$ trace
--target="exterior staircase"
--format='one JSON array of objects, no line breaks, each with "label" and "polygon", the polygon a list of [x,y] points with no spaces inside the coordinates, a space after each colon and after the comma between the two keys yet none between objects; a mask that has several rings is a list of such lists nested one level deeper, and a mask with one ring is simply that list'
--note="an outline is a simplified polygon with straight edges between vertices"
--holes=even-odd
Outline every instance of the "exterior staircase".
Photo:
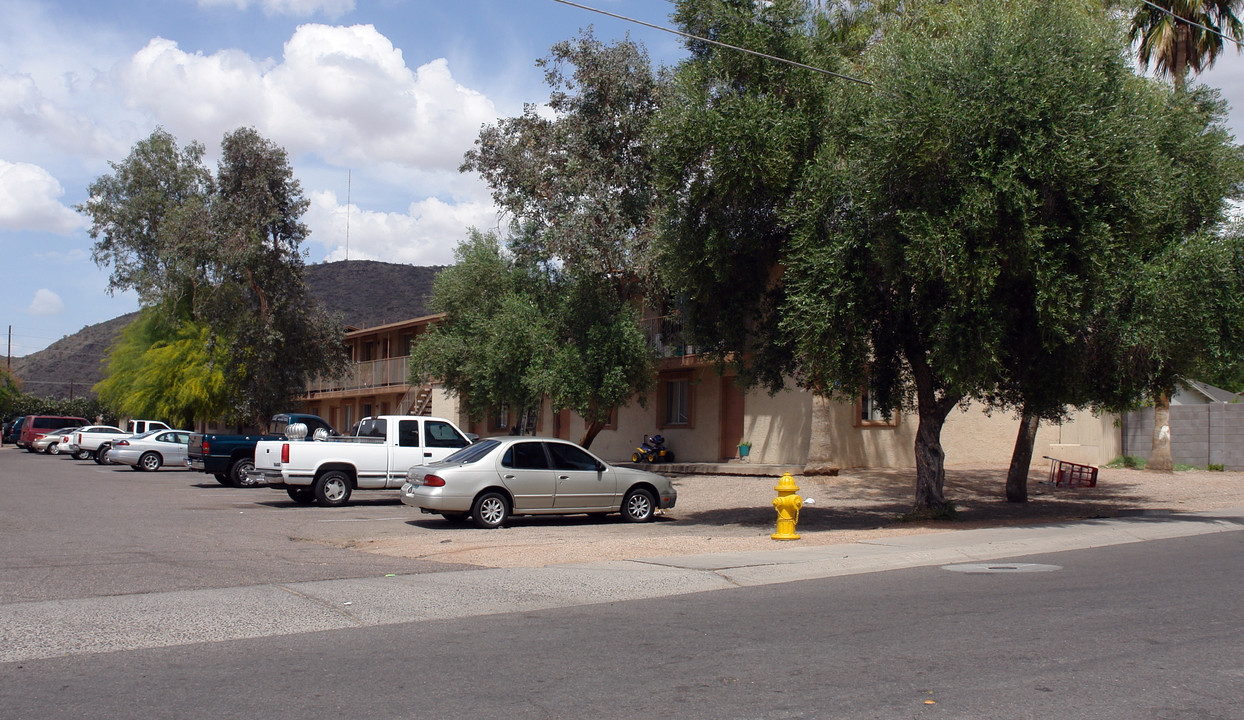
[{"label": "exterior staircase", "polygon": [[432,388],[431,382],[427,382],[421,385],[412,385],[404,395],[399,405],[397,415],[419,415],[426,416],[431,414]]}]

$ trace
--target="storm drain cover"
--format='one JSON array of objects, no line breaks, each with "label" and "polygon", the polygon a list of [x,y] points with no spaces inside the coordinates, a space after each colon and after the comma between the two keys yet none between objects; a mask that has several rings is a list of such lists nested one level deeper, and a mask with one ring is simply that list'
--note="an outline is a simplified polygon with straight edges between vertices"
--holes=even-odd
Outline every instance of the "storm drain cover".
[{"label": "storm drain cover", "polygon": [[981,563],[959,564],[942,566],[942,569],[957,572],[972,574],[1006,574],[1060,571],[1061,566],[1045,564],[997,562],[999,563]]}]

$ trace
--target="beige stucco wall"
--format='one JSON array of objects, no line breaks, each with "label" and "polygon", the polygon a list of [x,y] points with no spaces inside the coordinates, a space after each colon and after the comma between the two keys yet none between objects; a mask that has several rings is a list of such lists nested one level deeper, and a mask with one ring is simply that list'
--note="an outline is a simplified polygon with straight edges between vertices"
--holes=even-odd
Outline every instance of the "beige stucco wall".
[{"label": "beige stucco wall", "polygon": [[[617,410],[616,427],[600,431],[590,450],[610,462],[628,461],[645,434],[662,434],[679,462],[719,462],[721,392],[720,378],[710,367],[695,370],[692,387],[692,426],[684,428],[658,428],[658,404],[650,394],[645,408],[636,399]],[[749,461],[754,464],[803,465],[808,457],[812,420],[812,395],[804,390],[789,389],[772,396],[763,390],[749,390],[744,397],[744,439],[752,441]],[[913,415],[901,416],[895,427],[857,427],[854,423],[855,403],[837,402],[832,405],[831,440],[837,466],[844,468],[881,467],[914,467],[914,440],[919,420]],[[948,415],[941,437],[948,467],[1009,466],[1020,421],[1010,412],[985,413],[983,407],[973,403],[966,412],[957,408]],[[1038,467],[1047,465],[1044,455],[1098,466],[1121,455],[1121,434],[1112,416],[1097,417],[1081,411],[1059,426],[1042,422],[1034,447],[1032,466]],[[434,387],[432,414],[455,420],[464,429],[469,427],[468,419],[459,413],[457,400],[438,386]],[[550,404],[546,401],[541,409],[539,435],[553,436],[555,425]],[[570,413],[569,438],[578,442],[586,428],[582,417]]]},{"label": "beige stucco wall", "polygon": [[751,463],[789,465],[803,465],[808,455],[812,413],[812,394],[803,391],[786,390],[771,397],[765,390],[753,390],[746,393],[744,403],[744,439],[753,443],[748,459]]},{"label": "beige stucco wall", "polygon": [[[768,464],[803,464],[807,460],[810,441],[812,404],[810,393],[790,389],[771,397],[761,390],[746,395],[745,438],[752,441],[751,462]],[[881,467],[914,467],[914,446],[918,417],[902,414],[894,427],[857,427],[854,422],[855,403],[836,402],[831,405],[830,440],[837,465],[842,468]],[[941,437],[948,467],[1003,466],[1009,465],[1019,427],[1019,419],[1009,412],[986,413],[982,405],[972,403],[965,412],[957,408],[948,415]],[[1062,425],[1042,423],[1035,439],[1032,466],[1046,466],[1045,456],[1094,465],[1104,464],[1121,454],[1121,434],[1113,416],[1094,417],[1089,411],[1076,412]]]}]

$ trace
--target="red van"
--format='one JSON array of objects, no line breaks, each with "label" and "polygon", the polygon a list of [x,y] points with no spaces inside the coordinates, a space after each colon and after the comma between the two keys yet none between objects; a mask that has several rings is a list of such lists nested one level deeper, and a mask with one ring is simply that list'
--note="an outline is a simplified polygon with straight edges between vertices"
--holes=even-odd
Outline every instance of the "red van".
[{"label": "red van", "polygon": [[24,448],[29,452],[35,452],[32,443],[36,438],[51,431],[71,427],[78,427],[90,424],[86,419],[80,417],[58,416],[48,416],[35,415],[27,417],[15,444],[19,447]]}]

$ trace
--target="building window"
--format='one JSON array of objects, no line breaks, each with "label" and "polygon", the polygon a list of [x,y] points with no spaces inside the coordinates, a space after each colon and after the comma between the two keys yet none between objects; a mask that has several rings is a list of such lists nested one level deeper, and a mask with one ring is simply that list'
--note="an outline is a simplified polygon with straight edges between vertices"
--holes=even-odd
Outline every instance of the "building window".
[{"label": "building window", "polygon": [[509,413],[507,404],[502,404],[493,414],[489,422],[491,430],[496,430],[509,429]]},{"label": "building window", "polygon": [[607,430],[616,430],[617,426],[618,409],[616,407],[610,409],[605,425],[602,429]]},{"label": "building window", "polygon": [[661,403],[660,412],[660,427],[687,427],[691,425],[692,391],[690,377],[671,377],[663,381],[659,396]]},{"label": "building window", "polygon": [[861,392],[856,404],[855,427],[878,427],[887,428],[898,427],[900,416],[899,411],[893,411],[887,420],[882,408],[876,403],[873,391],[867,389]]}]

